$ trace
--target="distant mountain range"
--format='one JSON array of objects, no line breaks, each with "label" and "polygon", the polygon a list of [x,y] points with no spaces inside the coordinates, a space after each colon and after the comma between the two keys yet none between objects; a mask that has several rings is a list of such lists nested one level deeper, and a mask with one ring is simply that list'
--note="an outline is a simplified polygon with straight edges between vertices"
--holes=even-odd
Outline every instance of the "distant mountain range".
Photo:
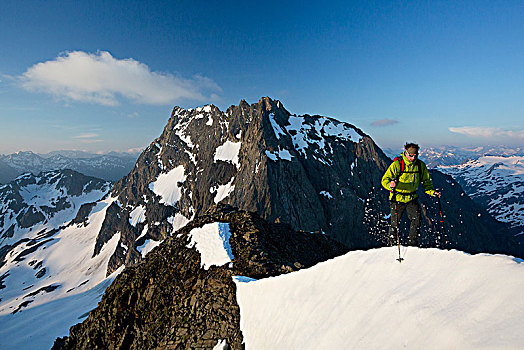
[{"label": "distant mountain range", "polygon": [[117,181],[128,173],[133,167],[136,161],[137,155],[133,154],[111,152],[111,153],[101,155],[78,151],[54,151],[47,154],[37,154],[30,151],[4,155],[0,155],[0,183],[7,183],[13,180],[21,174],[29,172],[36,175],[44,171],[49,171],[63,169],[72,169],[85,175],[100,178],[109,181]]},{"label": "distant mountain range", "polygon": [[[427,164],[428,168],[435,168],[439,166],[457,165],[486,156],[524,156],[524,149],[519,147],[498,146],[472,146],[466,147],[444,146],[421,148],[420,153],[420,158]],[[395,157],[402,152],[402,149],[396,150],[389,148],[385,148],[384,151],[391,159]]]},{"label": "distant mountain range", "polygon": [[494,217],[500,221],[509,223],[512,226],[515,233],[520,239],[522,245],[524,245],[524,156],[512,155],[514,156],[483,156],[473,160],[468,161],[460,165],[442,166],[437,167],[439,170],[450,175],[461,184],[465,191],[472,199],[486,208]]}]

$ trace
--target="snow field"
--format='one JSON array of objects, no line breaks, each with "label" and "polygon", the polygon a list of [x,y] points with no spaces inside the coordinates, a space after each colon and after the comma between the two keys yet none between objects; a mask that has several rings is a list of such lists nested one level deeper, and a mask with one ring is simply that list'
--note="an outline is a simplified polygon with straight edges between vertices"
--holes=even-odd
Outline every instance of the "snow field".
[{"label": "snow field", "polygon": [[223,185],[219,185],[216,187],[211,187],[210,189],[210,193],[216,193],[215,196],[214,201],[216,204],[220,202],[224,199],[228,197],[234,190],[236,185],[232,185],[235,179],[233,176],[231,179],[227,184]]},{"label": "snow field", "polygon": [[141,223],[143,223],[146,219],[146,210],[144,206],[143,205],[139,205],[130,212],[130,215],[129,222],[132,226],[136,227],[136,224]]},{"label": "snow field", "polygon": [[443,251],[435,249],[404,248],[405,260],[400,264],[395,260],[398,254],[396,246],[366,251],[356,251],[298,272],[246,283],[235,277],[241,316],[241,327],[247,349],[351,349],[355,348],[374,349],[382,348],[435,349],[522,348],[524,344],[522,325],[524,321],[524,299],[521,295],[524,285],[524,265],[521,260],[505,256],[483,255],[472,256],[458,251]]}]

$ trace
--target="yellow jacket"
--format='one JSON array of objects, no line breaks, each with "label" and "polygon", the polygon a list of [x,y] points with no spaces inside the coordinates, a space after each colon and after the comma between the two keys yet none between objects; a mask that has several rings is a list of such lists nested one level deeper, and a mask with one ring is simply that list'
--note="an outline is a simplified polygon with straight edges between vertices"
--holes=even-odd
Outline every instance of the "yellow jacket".
[{"label": "yellow jacket", "polygon": [[[431,196],[433,196],[435,192],[428,170],[424,162],[418,159],[412,162],[408,160],[403,151],[401,155],[405,165],[404,170],[397,182],[395,189],[395,201],[406,203],[418,197],[416,192],[421,182],[425,192],[425,193]],[[381,183],[384,188],[391,192],[389,198],[392,201],[394,193],[391,191],[390,184],[391,181],[395,181],[400,173],[401,169],[400,161],[396,160],[391,164],[382,178]]]}]

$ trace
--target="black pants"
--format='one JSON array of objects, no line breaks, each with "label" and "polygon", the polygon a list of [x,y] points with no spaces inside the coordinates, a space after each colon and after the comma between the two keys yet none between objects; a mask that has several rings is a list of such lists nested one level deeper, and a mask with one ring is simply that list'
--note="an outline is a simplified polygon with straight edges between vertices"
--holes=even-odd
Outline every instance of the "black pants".
[{"label": "black pants", "polygon": [[390,201],[391,215],[391,225],[389,231],[390,239],[390,243],[396,244],[396,239],[398,227],[404,211],[407,211],[407,214],[410,221],[410,227],[408,241],[408,245],[417,246],[420,233],[421,219],[420,207],[417,199],[413,199],[413,200],[407,203]]}]

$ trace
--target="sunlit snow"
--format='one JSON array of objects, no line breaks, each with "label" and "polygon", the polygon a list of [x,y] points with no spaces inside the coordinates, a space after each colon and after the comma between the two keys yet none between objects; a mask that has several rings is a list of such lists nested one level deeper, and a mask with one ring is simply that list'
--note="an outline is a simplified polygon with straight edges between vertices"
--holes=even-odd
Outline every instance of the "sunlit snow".
[{"label": "sunlit snow", "polygon": [[232,142],[228,140],[222,145],[217,148],[214,157],[214,161],[220,160],[233,163],[238,168],[240,167],[239,158],[239,151],[241,146],[241,142]]},{"label": "sunlit snow", "polygon": [[[115,234],[102,248],[99,254],[93,257],[94,244],[109,205],[114,202],[116,198],[109,198],[98,203],[92,210],[88,226],[70,226],[57,233],[44,247],[26,256],[24,260],[13,266],[8,258],[11,274],[4,280],[7,286],[2,291],[2,298],[0,306],[0,349],[50,349],[56,337],[67,335],[71,326],[83,320],[89,311],[96,307],[105,289],[116,275],[121,272],[122,267],[107,279],[105,275],[108,262],[120,241],[120,234]],[[37,278],[31,261],[41,261],[46,270],[43,278]],[[43,292],[30,296],[27,295],[50,286],[58,287],[49,293]],[[20,309],[22,302],[33,301]],[[29,327],[36,319],[39,325],[33,327]],[[19,297],[25,295],[24,299]]]},{"label": "sunlit snow", "polygon": [[226,198],[234,191],[235,187],[233,184],[235,178],[233,177],[227,184],[223,185],[219,185],[215,188],[211,188],[210,191],[212,193],[216,193],[215,196],[214,201],[216,204],[220,202]]},{"label": "sunlit snow", "polygon": [[514,226],[524,225],[524,156],[491,156],[487,155],[460,165],[444,166],[439,166],[438,169],[452,176],[459,181],[465,182],[468,195],[474,199],[483,198],[487,200],[487,210],[500,221],[507,222]]},{"label": "sunlit snow", "polygon": [[150,190],[161,197],[160,203],[164,203],[167,205],[174,205],[180,199],[181,195],[181,187],[177,184],[180,182],[185,182],[186,176],[184,173],[184,166],[180,165],[172,170],[165,174],[164,173],[159,175],[156,181],[149,184]]},{"label": "sunlit snow", "polygon": [[173,232],[174,232],[183,227],[188,223],[191,219],[186,218],[185,216],[179,213],[176,213],[174,217],[170,217],[166,220],[173,226]]},{"label": "sunlit snow", "polygon": [[146,211],[144,206],[140,205],[134,209],[130,212],[130,216],[129,221],[132,226],[136,226],[137,223],[143,223],[146,219]]},{"label": "sunlit snow", "polygon": [[515,349],[523,347],[524,299],[521,294],[524,289],[524,265],[522,260],[506,256],[486,255],[470,255],[457,251],[445,251],[434,249],[402,248],[402,253],[405,259],[401,264],[395,260],[398,253],[395,247],[363,251],[355,251],[304,270],[285,275],[255,281],[235,278],[241,317],[241,327],[247,349],[432,349],[476,349],[480,348]]}]

